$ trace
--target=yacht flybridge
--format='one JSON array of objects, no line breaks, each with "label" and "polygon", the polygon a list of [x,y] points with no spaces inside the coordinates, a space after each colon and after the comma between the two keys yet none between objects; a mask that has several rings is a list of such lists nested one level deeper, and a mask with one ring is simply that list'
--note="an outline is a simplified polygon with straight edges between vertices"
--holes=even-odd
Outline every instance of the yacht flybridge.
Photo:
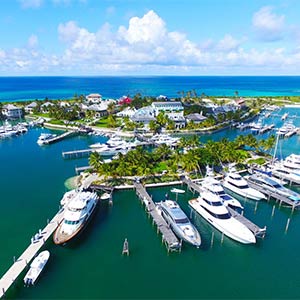
[{"label": "yacht flybridge", "polygon": [[256,239],[253,233],[243,224],[234,218],[232,216],[218,196],[214,194],[209,191],[203,191],[199,197],[195,199],[189,201],[189,205],[207,221],[217,229],[232,239],[244,244],[256,243]]},{"label": "yacht flybridge", "polygon": [[171,227],[172,229],[179,238],[195,246],[199,247],[201,243],[201,239],[199,233],[195,227],[190,221],[182,210],[179,206],[177,202],[170,200],[166,200],[158,203],[156,205],[157,210]]},{"label": "yacht flybridge", "polygon": [[76,191],[70,192],[62,199],[61,204],[63,204],[65,210],[63,219],[54,233],[53,238],[55,244],[63,244],[67,242],[77,235],[86,225],[90,219],[95,209],[99,199],[96,193],[90,192],[89,191],[75,190]]}]

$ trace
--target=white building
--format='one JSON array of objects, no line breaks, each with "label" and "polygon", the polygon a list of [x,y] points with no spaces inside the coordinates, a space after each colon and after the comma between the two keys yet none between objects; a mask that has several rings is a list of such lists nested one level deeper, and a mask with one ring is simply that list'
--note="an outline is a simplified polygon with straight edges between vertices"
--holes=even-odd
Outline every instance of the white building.
[{"label": "white building", "polygon": [[102,101],[102,97],[101,95],[96,93],[93,93],[86,96],[86,101],[90,103],[98,103]]},{"label": "white building", "polygon": [[22,108],[20,108],[16,106],[11,104],[6,104],[8,105],[4,105],[2,110],[2,114],[9,119],[13,119],[20,118],[23,116],[23,112]]},{"label": "white building", "polygon": [[25,106],[25,112],[31,114],[33,113],[33,110],[39,105],[35,102],[30,103],[29,105]]},{"label": "white building", "polygon": [[128,117],[130,118],[136,113],[136,109],[134,108],[126,107],[125,109],[121,111],[116,114],[119,117]]}]

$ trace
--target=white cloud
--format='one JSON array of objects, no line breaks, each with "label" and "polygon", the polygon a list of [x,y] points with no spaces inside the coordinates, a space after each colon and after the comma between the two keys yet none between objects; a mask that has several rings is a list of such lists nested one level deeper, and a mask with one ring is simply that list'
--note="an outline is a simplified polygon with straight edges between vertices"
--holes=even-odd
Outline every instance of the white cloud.
[{"label": "white cloud", "polygon": [[190,74],[188,73],[220,74],[227,72],[232,74],[236,70],[246,70],[249,75],[253,69],[260,74],[271,74],[291,72],[297,73],[300,68],[300,53],[299,49],[293,52],[282,47],[262,49],[246,49],[242,47],[247,38],[237,38],[227,33],[219,41],[207,40],[198,45],[192,41],[183,33],[176,31],[169,31],[164,20],[153,11],[150,11],[141,17],[132,17],[129,21],[127,26],[120,26],[117,30],[113,30],[109,23],[105,23],[97,31],[93,32],[81,26],[74,21],[59,24],[57,30],[59,39],[62,43],[64,50],[62,54],[46,54],[41,51],[42,47],[37,47],[39,43],[37,36],[33,35],[29,38],[26,48],[6,49],[0,50],[0,73],[9,71],[23,74],[27,72],[54,74],[150,74]]},{"label": "white cloud", "polygon": [[266,7],[263,7],[253,15],[252,22],[252,23],[257,34],[260,39],[266,41],[276,41],[282,39],[285,27],[285,16],[283,15],[278,15],[274,13],[273,12],[273,8],[269,6],[264,6]]},{"label": "white cloud", "polygon": [[43,5],[44,0],[18,0],[20,3],[23,9],[24,8],[38,8]]},{"label": "white cloud", "polygon": [[38,37],[36,35],[32,34],[29,38],[27,44],[29,48],[36,48],[38,45]]}]

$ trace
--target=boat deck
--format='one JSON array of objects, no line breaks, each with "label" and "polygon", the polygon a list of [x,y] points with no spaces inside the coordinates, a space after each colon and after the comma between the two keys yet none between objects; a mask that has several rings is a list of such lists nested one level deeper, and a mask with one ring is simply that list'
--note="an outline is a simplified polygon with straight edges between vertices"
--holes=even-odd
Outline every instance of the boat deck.
[{"label": "boat deck", "polygon": [[153,221],[157,226],[158,231],[160,231],[162,235],[162,238],[166,245],[168,250],[172,251],[176,251],[181,249],[181,244],[178,239],[168,225],[161,215],[157,212],[156,207],[152,199],[144,187],[141,183],[134,182],[135,190],[136,188],[136,193],[139,198],[146,206],[149,214],[152,217]]},{"label": "boat deck", "polygon": [[[237,220],[243,224],[253,232],[256,237],[264,237],[266,232],[266,227],[262,228],[261,228],[255,224],[245,217],[238,213],[234,210],[229,207],[227,207],[233,218],[237,219]],[[189,178],[184,177],[183,179],[182,177],[182,182],[188,185],[189,189],[193,192],[197,191],[200,195],[202,190],[200,186],[195,183]]]},{"label": "boat deck", "polygon": [[53,233],[56,229],[58,225],[63,219],[63,209],[61,209],[47,225],[41,232],[41,237],[37,240],[32,242],[28,247],[14,263],[9,269],[2,277],[0,280],[0,298],[4,296],[7,291],[23,271],[43,246],[48,239]]}]

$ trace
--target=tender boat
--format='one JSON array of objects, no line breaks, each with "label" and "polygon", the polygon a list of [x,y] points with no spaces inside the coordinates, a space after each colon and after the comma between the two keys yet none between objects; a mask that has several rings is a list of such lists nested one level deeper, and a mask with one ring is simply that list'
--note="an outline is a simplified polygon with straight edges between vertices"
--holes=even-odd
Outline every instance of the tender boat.
[{"label": "tender boat", "polygon": [[239,174],[235,172],[229,172],[225,177],[222,184],[224,188],[225,188],[243,197],[254,200],[259,200],[264,199],[267,197],[265,195],[258,191],[250,187],[249,186],[246,180]]},{"label": "tender boat", "polygon": [[185,193],[185,190],[174,188],[170,190],[172,193],[176,193],[181,194]]},{"label": "tender boat", "polygon": [[268,176],[261,173],[257,173],[250,175],[248,178],[249,181],[254,183],[264,188],[265,190],[279,194],[288,198],[291,200],[296,201],[300,201],[300,195],[297,193],[285,187],[277,181]]},{"label": "tender boat", "polygon": [[214,194],[209,191],[203,191],[199,197],[195,199],[189,201],[189,205],[197,212],[207,221],[217,229],[232,239],[245,244],[256,243],[256,239],[253,233],[243,224],[234,218],[232,216],[218,196]]},{"label": "tender boat", "polygon": [[90,219],[98,203],[98,197],[96,193],[91,192],[87,191],[78,190],[72,194],[68,192],[71,198],[71,199],[66,198],[64,209],[65,209],[63,219],[54,233],[53,238],[55,244],[64,244],[70,240],[78,234],[86,225]]},{"label": "tender boat", "polygon": [[30,269],[29,270],[26,274],[23,280],[24,280],[24,282],[25,286],[29,286],[34,285],[39,276],[40,275],[48,260],[50,255],[49,251],[45,250],[45,251],[40,252],[38,256],[34,258],[34,259],[30,265]]},{"label": "tender boat", "polygon": [[57,136],[56,134],[45,133],[41,133],[41,134],[38,139],[37,142],[37,144],[42,145],[47,144],[48,141],[53,138]]},{"label": "tender boat", "polygon": [[200,235],[194,225],[193,225],[177,203],[177,202],[170,200],[166,200],[158,203],[156,205],[157,210],[171,227],[172,229],[179,238],[195,246],[199,247],[201,244],[201,240]]}]

